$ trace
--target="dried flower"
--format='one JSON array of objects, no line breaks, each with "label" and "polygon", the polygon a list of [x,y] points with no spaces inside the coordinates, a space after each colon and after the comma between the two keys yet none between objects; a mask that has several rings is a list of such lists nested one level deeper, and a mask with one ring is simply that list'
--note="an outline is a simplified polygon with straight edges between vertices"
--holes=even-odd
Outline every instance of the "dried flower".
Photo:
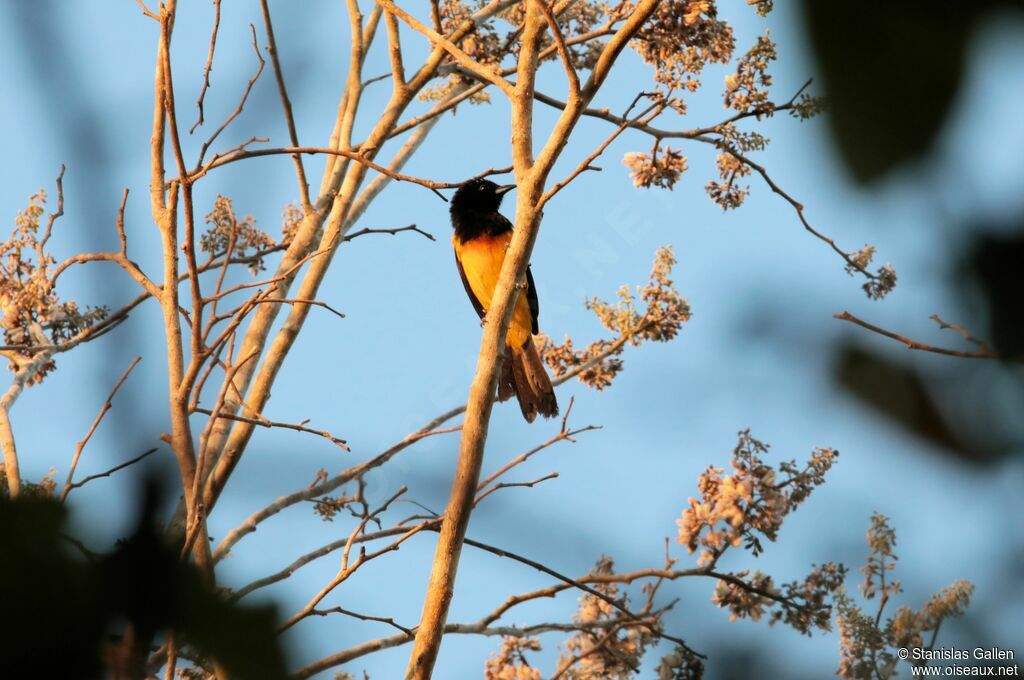
[{"label": "dried flower", "polygon": [[657,680],[699,680],[703,677],[704,669],[703,662],[689,650],[682,647],[676,647],[673,651],[662,658],[657,670]]},{"label": "dried flower", "polygon": [[[230,249],[232,258],[240,258],[253,257],[248,267],[254,275],[265,268],[260,252],[274,246],[275,242],[270,236],[258,228],[254,217],[246,216],[240,220],[234,212],[232,201],[224,196],[217,195],[211,212],[206,215],[205,222],[212,225],[200,238],[200,249],[214,257],[227,254]],[[285,214],[286,226],[289,216],[286,208]]]},{"label": "dried flower", "polygon": [[750,174],[750,168],[733,154],[727,150],[717,155],[717,166],[721,181],[710,181],[706,186],[706,190],[713,201],[719,205],[725,210],[735,209],[742,205],[750,190],[749,186],[740,187],[737,183],[738,178],[744,177]]},{"label": "dried flower", "polygon": [[637,346],[645,341],[665,342],[674,338],[691,315],[689,305],[675,289],[670,275],[676,262],[672,249],[666,246],[658,250],[648,284],[637,288],[640,301],[647,305],[642,313],[636,306],[636,300],[626,285],[618,290],[618,300],[614,304],[595,298],[586,300],[586,307],[594,312],[603,326],[617,335],[616,339],[595,341],[582,350],[576,349],[568,335],[562,345],[555,345],[547,336],[539,336],[539,352],[556,377],[587,365],[578,375],[581,382],[599,390],[608,386],[621,371],[623,364],[619,356],[626,344]]},{"label": "dried flower", "polygon": [[968,606],[974,587],[965,580],[958,581],[931,597],[919,611],[904,606],[897,608],[892,616],[880,625],[885,607],[901,590],[899,582],[886,576],[894,569],[897,558],[895,554],[896,536],[884,515],[874,513],[867,535],[867,541],[871,552],[862,571],[866,577],[860,588],[866,600],[879,599],[877,612],[872,615],[861,610],[849,595],[841,591],[835,597],[840,638],[840,662],[837,674],[843,678],[870,680],[895,676],[898,658],[894,651],[901,648],[924,648],[926,637],[933,640],[945,618],[961,616]]},{"label": "dried flower", "polygon": [[[41,190],[30,197],[28,206],[18,214],[10,237],[0,244],[0,322],[3,332],[4,344],[25,346],[15,354],[8,355],[11,360],[9,368],[15,372],[37,354],[33,346],[55,344],[68,340],[102,320],[108,314],[105,308],[88,308],[83,313],[75,301],[61,301],[50,283],[50,266],[56,261],[45,249],[48,234],[39,235],[40,220],[47,199],[45,191]],[[28,377],[26,384],[32,385],[40,382],[57,366],[52,358],[40,365],[34,374]]]},{"label": "dried flower", "polygon": [[[606,601],[586,592],[579,600],[579,607],[574,617],[575,622],[587,626],[567,641],[559,660],[559,667],[575,658],[579,659],[562,676],[574,680],[618,679],[623,680],[633,677],[633,669],[638,666],[647,648],[656,641],[656,636],[649,625],[622,625],[619,611]],[[599,592],[624,606],[628,606],[628,597],[619,594],[618,583],[597,583],[594,587]],[[614,564],[611,558],[602,555],[590,575],[606,576],[614,574]],[[594,648],[597,641],[604,641],[598,648]],[[655,628],[659,628],[658,624],[652,624]]]},{"label": "dried flower", "polygon": [[862,285],[862,288],[870,299],[877,300],[884,298],[890,292],[895,288],[897,281],[897,275],[895,269],[888,263],[878,269],[873,278]]},{"label": "dried flower", "polygon": [[286,205],[282,212],[282,244],[290,243],[296,234],[304,217],[304,214],[297,204],[291,203]]},{"label": "dried flower", "polygon": [[823,97],[804,94],[799,97],[790,110],[790,115],[801,120],[807,120],[818,115],[824,111],[826,107],[826,103]]},{"label": "dried flower", "polygon": [[724,106],[739,111],[755,110],[769,114],[773,111],[774,105],[768,98],[768,89],[772,83],[772,78],[767,72],[768,64],[778,58],[775,44],[766,34],[758,38],[757,43],[742,57],[738,60],[736,73],[727,76]]},{"label": "dried flower", "polygon": [[540,680],[542,676],[538,669],[530,665],[526,657],[526,652],[537,652],[542,651],[540,641],[531,637],[519,637],[505,636],[498,654],[489,658],[485,665],[485,680]]},{"label": "dried flower", "polygon": [[634,186],[642,188],[658,187],[672,189],[683,172],[687,170],[687,160],[678,149],[665,148],[659,155],[657,148],[652,155],[636,152],[626,153],[623,159],[623,164],[630,168]]},{"label": "dried flower", "polygon": [[[655,67],[655,80],[668,91],[695,91],[701,83],[697,78],[708,63],[726,63],[731,59],[735,46],[732,27],[717,18],[717,8],[713,0],[667,0],[660,5],[651,18],[638,33],[631,45],[643,60]],[[685,114],[685,105],[673,107]]]},{"label": "dried flower", "polygon": [[691,553],[701,548],[699,564],[714,564],[726,549],[744,544],[756,557],[762,550],[760,537],[774,541],[785,517],[807,498],[813,490],[824,482],[824,476],[834,463],[839,453],[831,449],[816,449],[804,469],[797,468],[795,461],[782,462],[777,469],[765,464],[761,457],[768,452],[768,446],[751,436],[749,429],[739,432],[739,441],[733,453],[733,474],[726,476],[721,468],[709,467],[699,478],[700,499],[689,498],[689,506],[677,522],[679,527],[677,541],[685,545]]}]

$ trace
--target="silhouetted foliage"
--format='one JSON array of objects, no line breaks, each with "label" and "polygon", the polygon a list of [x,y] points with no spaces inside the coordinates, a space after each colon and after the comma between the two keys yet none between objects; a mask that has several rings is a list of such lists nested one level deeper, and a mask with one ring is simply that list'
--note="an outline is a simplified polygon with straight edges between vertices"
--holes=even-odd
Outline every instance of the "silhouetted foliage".
[{"label": "silhouetted foliage", "polygon": [[159,493],[150,485],[139,513],[137,528],[129,538],[119,542],[109,554],[94,554],[66,534],[67,508],[41,494],[23,494],[16,502],[0,496],[0,545],[4,545],[4,556],[0,563],[0,582],[5,583],[5,594],[0,600],[0,619],[9,624],[0,641],[4,678],[56,678],[143,677],[143,667],[155,639],[173,631],[182,646],[218,660],[235,678],[285,678],[284,657],[276,640],[274,608],[231,605],[205,584],[196,568],[181,561],[153,522]]}]

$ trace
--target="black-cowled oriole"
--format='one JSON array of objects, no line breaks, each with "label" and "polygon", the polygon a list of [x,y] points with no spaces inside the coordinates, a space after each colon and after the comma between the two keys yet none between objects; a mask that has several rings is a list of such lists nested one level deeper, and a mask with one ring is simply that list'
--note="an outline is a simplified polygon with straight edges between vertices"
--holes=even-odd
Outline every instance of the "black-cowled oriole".
[{"label": "black-cowled oriole", "polygon": [[[478,315],[483,319],[489,308],[506,252],[512,236],[513,224],[498,211],[504,194],[516,185],[499,186],[487,180],[475,179],[461,186],[453,197],[450,210],[454,232],[452,240],[458,269],[467,294]],[[558,406],[551,382],[533,340],[533,335],[538,333],[539,302],[532,274],[528,266],[526,274],[527,288],[518,295],[506,339],[506,350],[498,385],[498,400],[505,401],[515,393],[525,419],[531,423],[538,414],[550,418],[558,414]]]}]

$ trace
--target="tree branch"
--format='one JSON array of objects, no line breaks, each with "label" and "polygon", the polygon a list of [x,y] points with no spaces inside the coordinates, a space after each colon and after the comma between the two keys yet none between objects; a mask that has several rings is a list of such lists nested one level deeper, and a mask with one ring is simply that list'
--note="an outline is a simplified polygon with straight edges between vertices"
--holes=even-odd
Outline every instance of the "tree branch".
[{"label": "tree branch", "polygon": [[910,349],[963,358],[984,359],[1000,359],[1000,355],[988,349],[983,349],[976,351],[963,351],[934,346],[911,339],[862,320],[846,311],[832,315],[837,319],[850,322],[875,333],[902,343]]},{"label": "tree branch", "polygon": [[[59,499],[63,503],[71,489],[86,483],[72,484],[74,474],[80,459],[81,453],[107,412],[112,406],[112,400],[133,369],[141,360],[141,356],[136,356],[114,386],[86,434],[77,444],[67,478]],[[152,452],[148,452],[139,458],[140,459]]]}]

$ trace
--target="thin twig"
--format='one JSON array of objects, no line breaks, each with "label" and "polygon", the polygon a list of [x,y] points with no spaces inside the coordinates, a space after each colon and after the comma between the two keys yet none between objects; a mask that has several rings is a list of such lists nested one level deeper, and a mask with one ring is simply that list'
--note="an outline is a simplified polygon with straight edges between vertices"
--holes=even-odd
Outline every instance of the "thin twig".
[{"label": "thin twig", "polygon": [[478,62],[466,53],[453,42],[424,24],[389,0],[376,0],[377,4],[390,14],[396,15],[413,29],[426,37],[433,43],[441,47],[460,65],[470,70],[480,77],[485,79],[500,89],[511,98],[514,94],[514,86],[506,80],[492,68]]},{"label": "thin twig", "polygon": [[420,234],[432,241],[436,241],[436,238],[431,234],[419,228],[414,224],[398,228],[365,228],[358,231],[347,234],[343,240],[347,242],[364,235],[373,234],[386,234],[395,235],[402,232],[412,231]]},{"label": "thin twig", "polygon": [[[252,424],[269,429],[274,428],[279,428],[317,435],[326,439],[347,452],[351,451],[346,440],[336,437],[327,431],[306,427],[307,420],[299,423],[288,423],[248,417],[221,412],[217,414],[217,419],[225,419]],[[200,407],[195,407],[193,411],[213,417],[213,411]]]},{"label": "thin twig", "polygon": [[[300,146],[292,109],[292,105],[288,95],[275,38],[267,0],[260,0],[268,41],[268,51],[270,55],[289,133],[289,138],[293,147]],[[303,210],[307,213],[312,211],[308,185],[302,160],[300,154],[293,154]]]},{"label": "thin twig", "polygon": [[410,637],[414,636],[413,631],[395,622],[393,618],[389,617],[379,617],[362,614],[338,606],[323,610],[319,609],[313,609],[308,613],[312,616],[326,616],[334,613],[338,613],[364,621],[380,622],[391,626],[401,631]]},{"label": "thin twig", "polygon": [[[257,57],[259,63],[256,73],[248,82],[240,100],[235,109],[203,144],[200,150],[196,164],[197,169],[201,166],[206,153],[209,148],[223,131],[240,115],[255,84],[261,75],[265,66],[265,62],[258,47],[255,27],[250,23],[253,50]],[[191,181],[191,178],[186,178],[183,172],[178,175],[186,181]]]},{"label": "thin twig", "polygon": [[369,522],[387,510],[393,502],[407,491],[407,487],[403,486],[380,506],[371,512],[367,512],[365,516],[357,527],[353,530],[343,551],[342,562],[337,575],[306,605],[287,621],[279,626],[278,632],[284,632],[312,613],[316,606],[335,588],[347,579],[365,563],[386,553],[398,550],[401,544],[420,531],[423,527],[414,527],[410,529],[401,537],[387,546],[371,553],[361,551],[355,562],[349,565],[349,552],[357,535],[362,533]]},{"label": "thin twig", "polygon": [[210,76],[218,33],[221,14],[221,0],[213,0],[214,8],[214,20],[207,58],[203,73],[203,84],[197,101],[198,115],[197,120],[189,131],[190,136],[195,130],[195,129],[204,123],[204,101],[206,93],[210,85]]},{"label": "thin twig", "polygon": [[[194,181],[212,169],[242,160],[270,155],[321,154],[337,156],[353,160],[396,181],[413,183],[432,190],[458,188],[470,180],[451,182],[442,182],[416,177],[395,172],[372,161],[361,152],[327,147],[287,147],[253,150],[241,150],[223,155],[214,156],[206,165],[193,171],[190,180]],[[490,169],[484,174],[497,174],[502,171]]]},{"label": "thin twig", "polygon": [[945,322],[938,314],[933,314],[930,318],[938,324],[941,330],[953,330],[960,334],[965,340],[978,346],[984,351],[992,351],[988,344],[974,335],[968,330],[965,327]]},{"label": "thin twig", "polygon": [[473,504],[479,504],[485,498],[499,489],[522,487],[531,488],[545,481],[559,477],[558,472],[552,472],[539,478],[526,482],[504,482],[496,484],[477,496]]},{"label": "thin twig", "polygon": [[[67,478],[59,499],[62,504],[70,491],[84,483],[72,484],[74,474],[83,450],[89,441],[107,412],[112,408],[112,400],[133,369],[141,360],[141,356],[136,356],[135,358],[117,381],[86,434],[77,444]],[[149,454],[147,453],[138,458],[140,459]]]},{"label": "thin twig", "polygon": [[969,351],[963,351],[934,346],[911,339],[862,320],[846,311],[832,315],[837,319],[850,322],[878,334],[903,343],[909,350],[918,350],[955,357],[981,359],[1000,359],[1000,355],[989,350]]},{"label": "thin twig", "polygon": [[152,448],[130,460],[116,466],[104,472],[88,476],[79,481],[65,487],[60,499],[62,503],[69,492],[74,489],[81,487],[93,480],[107,477],[144,459],[158,451],[158,448]]}]

